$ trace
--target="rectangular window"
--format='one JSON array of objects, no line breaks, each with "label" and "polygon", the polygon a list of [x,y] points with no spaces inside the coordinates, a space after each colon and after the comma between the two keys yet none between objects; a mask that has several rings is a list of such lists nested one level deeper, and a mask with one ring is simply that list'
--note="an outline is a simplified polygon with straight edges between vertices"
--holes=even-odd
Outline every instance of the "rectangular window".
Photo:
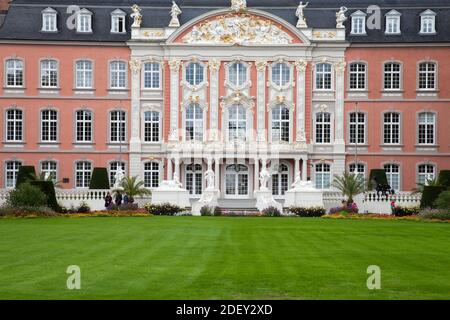
[{"label": "rectangular window", "polygon": [[21,162],[15,161],[7,161],[5,165],[5,187],[8,188],[14,188],[16,184],[17,177],[19,170],[20,166],[22,165]]},{"label": "rectangular window", "polygon": [[23,79],[24,81],[23,72],[24,70],[22,61],[17,59],[11,59],[6,61],[6,86],[9,87],[22,87],[23,85]]},{"label": "rectangular window", "polygon": [[93,71],[92,62],[90,61],[84,60],[86,61],[78,61],[76,64],[76,88],[83,89],[88,88],[92,88],[93,84]]},{"label": "rectangular window", "polygon": [[144,168],[144,186],[147,188],[155,188],[159,187],[159,163],[155,162],[148,162],[150,163],[145,163]]},{"label": "rectangular window", "polygon": [[42,61],[41,62],[41,87],[46,88],[56,88],[58,85],[58,65],[57,61],[53,60],[44,60]]},{"label": "rectangular window", "polygon": [[388,182],[388,183],[393,190],[398,191],[400,190],[400,169],[398,165],[393,164],[389,164],[384,166]]},{"label": "rectangular window", "polygon": [[112,18],[112,25],[111,32],[114,33],[124,33],[126,32],[125,25],[125,16],[119,15],[113,15]]},{"label": "rectangular window", "polygon": [[56,13],[44,13],[42,17],[42,31],[47,32],[56,32],[57,30],[57,17]]},{"label": "rectangular window", "polygon": [[90,162],[77,162],[76,165],[76,188],[89,188],[90,183],[92,166]]},{"label": "rectangular window", "polygon": [[331,169],[330,165],[326,164],[316,164],[315,169],[316,167],[315,174],[315,187],[318,189],[326,189],[330,188],[331,184]]},{"label": "rectangular window", "polygon": [[362,63],[353,63],[350,65],[349,72],[349,76],[350,90],[365,90],[366,88],[366,65]]},{"label": "rectangular window", "polygon": [[93,112],[81,110],[83,111],[77,111],[76,114],[76,142],[92,142],[92,113]]},{"label": "rectangular window", "polygon": [[23,112],[20,110],[14,109],[12,110],[8,110],[6,113],[6,140],[9,142],[19,142],[23,140]]},{"label": "rectangular window", "polygon": [[145,112],[144,117],[144,142],[159,142],[160,140],[160,119],[159,112],[153,111],[149,112]]},{"label": "rectangular window", "polygon": [[126,141],[126,113],[123,111],[114,111],[110,113],[110,141],[118,143],[118,142],[125,143]]},{"label": "rectangular window", "polygon": [[44,178],[49,179],[50,179],[54,182],[56,182],[57,178],[57,163],[53,161],[46,161],[41,163],[41,173],[44,174]]},{"label": "rectangular window", "polygon": [[58,116],[57,111],[53,110],[44,110],[41,114],[41,141],[44,142],[57,142],[58,138]]},{"label": "rectangular window", "polygon": [[354,34],[365,34],[365,17],[363,16],[354,16],[356,17],[352,17],[352,29],[351,33]]},{"label": "rectangular window", "polygon": [[400,17],[398,16],[393,16],[389,17],[386,17],[386,31],[384,31],[388,34],[397,34],[401,33],[400,30]]},{"label": "rectangular window", "polygon": [[385,113],[384,116],[384,144],[399,144],[400,142],[400,114],[396,113]]},{"label": "rectangular window", "polygon": [[144,64],[144,88],[149,89],[159,89],[160,87],[160,67],[159,63],[148,63]]},{"label": "rectangular window", "polygon": [[436,121],[434,113],[421,113],[419,114],[418,125],[418,140],[419,144],[435,145],[435,125]]},{"label": "rectangular window", "polygon": [[115,61],[110,63],[110,88],[115,89],[124,89],[126,88],[127,66],[125,62],[121,61]]},{"label": "rectangular window", "polygon": [[331,114],[329,113],[318,113],[316,116],[316,143],[331,143]]},{"label": "rectangular window", "polygon": [[398,63],[386,63],[384,67],[384,89],[387,90],[400,90],[401,88],[401,65]]},{"label": "rectangular window", "polygon": [[119,168],[121,168],[124,173],[125,171],[125,163],[123,162],[114,162],[110,163],[110,168],[109,172],[110,180],[110,186],[113,187],[115,183],[116,175],[118,171]]},{"label": "rectangular window", "polygon": [[424,185],[428,185],[428,182],[433,180],[436,178],[435,167],[436,166],[429,164],[425,164],[427,165],[420,165],[418,168],[418,184]]},{"label": "rectangular window", "polygon": [[425,34],[433,34],[436,32],[435,29],[435,16],[422,16],[421,19],[421,28],[420,33]]},{"label": "rectangular window", "polygon": [[365,142],[365,129],[366,125],[365,120],[365,114],[363,113],[350,113],[350,129],[349,127],[350,133],[350,144],[364,144]]},{"label": "rectangular window", "polygon": [[332,69],[330,64],[326,63],[321,63],[317,65],[316,66],[316,89],[319,90],[331,90],[332,88]]},{"label": "rectangular window", "polygon": [[78,15],[78,19],[77,32],[84,33],[88,33],[92,32],[92,28],[91,23],[92,23],[91,18],[92,18],[91,14],[85,14],[81,13]]},{"label": "rectangular window", "polygon": [[436,88],[436,64],[434,63],[430,63],[426,62],[428,63],[423,63],[419,64],[419,89],[424,90],[435,90]]}]

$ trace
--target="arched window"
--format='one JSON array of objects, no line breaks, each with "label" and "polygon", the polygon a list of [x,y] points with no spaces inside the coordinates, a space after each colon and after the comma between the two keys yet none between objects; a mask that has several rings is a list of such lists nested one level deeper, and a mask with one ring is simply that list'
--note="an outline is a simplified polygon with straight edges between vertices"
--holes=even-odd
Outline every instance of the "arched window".
[{"label": "arched window", "polygon": [[423,112],[418,115],[418,142],[419,144],[423,144],[434,145],[435,143],[435,132],[436,120],[436,116],[434,113],[428,112]]},{"label": "arched window", "polygon": [[58,112],[55,110],[45,110],[41,111],[41,141],[44,142],[57,142],[58,138]]},{"label": "arched window", "polygon": [[110,112],[110,141],[118,143],[119,142],[123,143],[126,142],[126,112],[124,111],[119,111],[118,110]]},{"label": "arched window", "polygon": [[204,82],[204,68],[200,63],[194,62],[190,62],[186,67],[186,80],[189,84],[193,86],[197,86]]},{"label": "arched window", "polygon": [[202,193],[202,189],[203,173],[202,166],[199,164],[191,164],[186,166],[186,188],[192,196],[193,195],[201,195]]},{"label": "arched window", "polygon": [[160,140],[160,113],[157,111],[149,111],[144,113],[144,142],[159,142]]},{"label": "arched window", "polygon": [[277,172],[272,175],[272,194],[275,195],[284,195],[285,193],[289,188],[289,170],[287,165],[285,164],[281,164],[276,167],[274,171]]},{"label": "arched window", "polygon": [[360,163],[357,164],[353,163],[349,165],[349,173],[354,175],[355,171],[359,179],[365,179],[366,175],[365,165]]},{"label": "arched window", "polygon": [[366,140],[365,137],[366,123],[365,114],[361,112],[352,112],[349,116],[349,135],[350,137],[349,142],[352,144],[364,144]]},{"label": "arched window", "polygon": [[429,62],[424,62],[419,64],[419,89],[424,90],[435,90],[436,88],[436,74],[437,68],[435,63]]},{"label": "arched window", "polygon": [[229,66],[229,82],[235,86],[239,87],[243,85],[247,82],[247,69],[246,65],[240,62],[236,62]]},{"label": "arched window", "polygon": [[328,164],[316,164],[315,167],[315,182],[316,188],[321,189],[326,189],[330,188],[331,184],[331,166]]},{"label": "arched window", "polygon": [[203,141],[203,109],[197,104],[190,104],[186,109],[185,117],[186,137],[186,141]]},{"label": "arched window", "polygon": [[429,181],[434,180],[436,177],[436,169],[434,165],[430,164],[423,164],[418,166],[418,183],[423,185],[427,185]]},{"label": "arched window", "polygon": [[272,109],[272,141],[277,142],[290,142],[290,111],[285,105],[279,105]]},{"label": "arched window", "polygon": [[366,88],[366,64],[362,63],[351,63],[349,67],[349,84],[350,90],[365,90]]},{"label": "arched window", "polygon": [[89,188],[90,181],[91,179],[92,169],[92,165],[90,162],[86,161],[80,161],[75,163],[75,184],[76,188]]},{"label": "arched window", "polygon": [[42,11],[42,26],[41,31],[46,32],[57,32],[57,11],[50,7],[48,7]]},{"label": "arched window", "polygon": [[76,62],[76,88],[83,89],[88,88],[92,88],[93,86],[93,66],[91,61],[87,60],[81,60]]},{"label": "arched window", "polygon": [[87,110],[80,110],[76,112],[76,142],[92,142],[93,120],[92,112]]},{"label": "arched window", "polygon": [[22,87],[24,84],[24,65],[22,60],[16,59],[10,59],[6,61],[6,86],[9,87]]},{"label": "arched window", "polygon": [[316,89],[319,90],[331,90],[332,88],[332,68],[331,64],[327,63],[320,63],[316,65],[315,79],[316,81]]},{"label": "arched window", "polygon": [[144,186],[147,188],[158,188],[159,186],[159,177],[160,173],[159,168],[160,166],[158,162],[148,162],[144,164]]},{"label": "arched window", "polygon": [[40,62],[41,82],[41,87],[46,88],[54,88],[58,86],[58,62],[55,60],[43,60]]},{"label": "arched window", "polygon": [[126,166],[125,162],[115,161],[113,162],[111,162],[109,166],[109,171],[110,185],[111,187],[114,186],[115,182],[115,178],[119,168],[121,168],[124,173],[125,171]]},{"label": "arched window", "polygon": [[395,164],[387,164],[383,166],[386,173],[386,174],[389,186],[390,184],[391,189],[398,191],[400,190],[400,169],[399,165]]},{"label": "arched window", "polygon": [[290,70],[289,66],[285,63],[276,63],[272,68],[272,82],[276,84],[278,86],[284,86],[290,82]]},{"label": "arched window", "polygon": [[56,182],[57,178],[57,162],[53,161],[43,161],[45,162],[41,162],[40,172],[46,176],[50,177],[52,181]]},{"label": "arched window", "polygon": [[125,33],[126,31],[126,26],[125,28],[126,20],[126,13],[119,9],[115,9],[111,14],[111,33]]},{"label": "arched window", "polygon": [[384,144],[399,144],[400,142],[400,114],[394,112],[384,113]]},{"label": "arched window", "polygon": [[161,77],[160,64],[156,62],[151,62],[149,63],[145,63],[144,66],[144,88],[149,89],[159,89],[160,87],[160,79]]},{"label": "arched window", "polygon": [[88,10],[83,8],[83,9],[78,12],[77,17],[77,32],[82,33],[88,33],[92,32],[92,13]]},{"label": "arched window", "polygon": [[389,62],[384,65],[384,89],[387,90],[400,90],[401,86],[401,64],[399,63],[393,62]]},{"label": "arched window", "polygon": [[113,89],[124,89],[126,88],[127,80],[127,64],[123,61],[113,61],[111,62],[110,63],[110,88]]},{"label": "arched window", "polygon": [[225,180],[225,188],[226,196],[233,197],[244,197],[248,195],[249,185],[249,178],[248,167],[244,165],[230,165],[226,167]]},{"label": "arched window", "polygon": [[18,142],[23,141],[23,111],[18,109],[10,109],[6,111],[6,141],[11,142]]},{"label": "arched window", "polygon": [[228,129],[229,141],[239,140],[242,141],[246,141],[247,119],[246,113],[246,109],[241,105],[234,105],[229,107],[228,111],[229,113],[228,125]]},{"label": "arched window", "polygon": [[331,143],[331,114],[326,112],[321,112],[316,114],[316,143]]},{"label": "arched window", "polygon": [[8,188],[13,188],[15,187],[19,169],[21,167],[22,163],[19,161],[7,161],[5,164],[5,187]]}]

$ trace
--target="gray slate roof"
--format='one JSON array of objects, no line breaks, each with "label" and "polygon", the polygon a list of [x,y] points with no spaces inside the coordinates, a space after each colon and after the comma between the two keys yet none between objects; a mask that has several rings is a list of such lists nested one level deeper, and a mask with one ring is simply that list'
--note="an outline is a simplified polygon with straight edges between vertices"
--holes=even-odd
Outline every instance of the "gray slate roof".
[{"label": "gray slate roof", "polygon": [[[129,33],[131,18],[127,18],[127,27],[128,33],[119,35],[110,33],[110,13],[118,8],[130,14],[132,4],[136,3],[143,8],[143,27],[159,28],[168,26],[170,19],[169,11],[173,0],[104,0],[100,1],[96,0],[14,0],[0,29],[0,39],[74,41],[86,41],[123,42],[131,38]],[[309,26],[315,28],[335,28],[335,13],[341,5],[349,8],[347,16],[358,10],[365,11],[369,5],[378,4],[382,10],[382,30],[367,30],[367,36],[350,36],[350,18],[346,21],[347,33],[347,40],[353,43],[413,42],[450,42],[450,0],[318,0],[309,0],[310,4],[305,10],[305,15]],[[297,20],[295,13],[299,0],[247,0],[248,7],[263,10],[278,16],[296,26]],[[231,0],[176,0],[183,12],[179,18],[182,24],[204,13],[217,9],[230,7]],[[93,12],[93,34],[77,34],[75,30],[70,30],[64,25],[68,15],[66,11],[68,6],[75,3]],[[384,31],[384,14],[394,8],[401,13],[401,28],[402,34],[398,36],[385,36]],[[41,33],[41,10],[50,7],[58,11],[58,33]],[[436,12],[436,35],[419,36],[420,24],[420,14],[428,8]]]}]

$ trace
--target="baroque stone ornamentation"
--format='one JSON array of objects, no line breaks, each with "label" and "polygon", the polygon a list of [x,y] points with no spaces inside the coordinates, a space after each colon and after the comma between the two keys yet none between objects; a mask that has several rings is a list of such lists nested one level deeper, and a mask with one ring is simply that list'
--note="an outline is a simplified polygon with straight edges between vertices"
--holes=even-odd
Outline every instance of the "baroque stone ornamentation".
[{"label": "baroque stone ornamentation", "polygon": [[247,6],[246,0],[231,0],[231,10],[238,12],[246,10]]},{"label": "baroque stone ornamentation", "polygon": [[295,62],[295,65],[297,69],[297,71],[304,72],[306,71],[307,65],[308,64],[307,61],[303,60],[299,60]]},{"label": "baroque stone ornamentation", "polygon": [[194,27],[188,34],[183,37],[183,42],[193,44],[224,44],[248,46],[246,45],[288,44],[292,43],[293,39],[287,32],[283,31],[281,27],[272,22],[250,14],[228,14],[214,18]]},{"label": "baroque stone ornamentation", "polygon": [[170,14],[172,18],[170,22],[169,27],[173,27],[176,28],[180,27],[180,22],[178,17],[182,12],[178,5],[177,5],[175,1],[172,1],[172,6]]},{"label": "baroque stone ornamentation", "polygon": [[344,61],[340,61],[335,63],[335,68],[338,73],[343,73],[345,70],[346,66],[346,62]]},{"label": "baroque stone ornamentation", "polygon": [[347,17],[345,15],[345,13],[349,10],[344,6],[342,6],[338,12],[336,14],[336,28],[341,29],[345,28],[346,27],[342,24],[347,20]]},{"label": "baroque stone ornamentation", "polygon": [[176,59],[173,59],[169,61],[169,66],[171,71],[176,72],[178,72],[181,65],[181,61]]},{"label": "baroque stone ornamentation", "polygon": [[136,59],[133,59],[129,61],[130,68],[134,74],[140,71],[142,65],[141,61]]},{"label": "baroque stone ornamentation", "polygon": [[309,2],[308,2],[305,4],[303,4],[303,1],[301,1],[298,7],[296,13],[297,18],[298,16],[297,28],[306,28],[308,27],[305,19],[303,10],[308,6]]},{"label": "baroque stone ornamentation", "polygon": [[211,60],[210,60],[208,64],[210,68],[210,69],[212,72],[216,72],[219,71],[221,64],[221,62],[219,60],[215,59]]},{"label": "baroque stone ornamentation", "polygon": [[257,60],[255,64],[258,71],[265,71],[265,70],[267,66],[267,61],[263,60]]},{"label": "baroque stone ornamentation", "polygon": [[131,9],[132,9],[133,13],[131,14],[131,18],[135,19],[134,20],[132,27],[139,28],[141,27],[142,20],[142,16],[141,12],[142,10],[138,5],[134,4]]},{"label": "baroque stone ornamentation", "polygon": [[255,104],[255,97],[249,97],[244,93],[238,90],[235,91],[235,92],[231,94],[227,97],[222,97],[220,98],[221,102],[220,104],[222,109],[222,112],[225,112],[225,108],[228,106],[235,105],[241,105],[253,112],[253,111]]}]

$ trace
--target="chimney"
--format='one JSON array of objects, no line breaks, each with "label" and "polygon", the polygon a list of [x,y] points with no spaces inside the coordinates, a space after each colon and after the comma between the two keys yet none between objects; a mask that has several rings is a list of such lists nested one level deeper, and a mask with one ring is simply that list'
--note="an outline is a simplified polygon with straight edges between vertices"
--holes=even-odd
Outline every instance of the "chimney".
[{"label": "chimney", "polygon": [[7,11],[9,7],[9,2],[12,0],[0,0],[0,11]]}]

